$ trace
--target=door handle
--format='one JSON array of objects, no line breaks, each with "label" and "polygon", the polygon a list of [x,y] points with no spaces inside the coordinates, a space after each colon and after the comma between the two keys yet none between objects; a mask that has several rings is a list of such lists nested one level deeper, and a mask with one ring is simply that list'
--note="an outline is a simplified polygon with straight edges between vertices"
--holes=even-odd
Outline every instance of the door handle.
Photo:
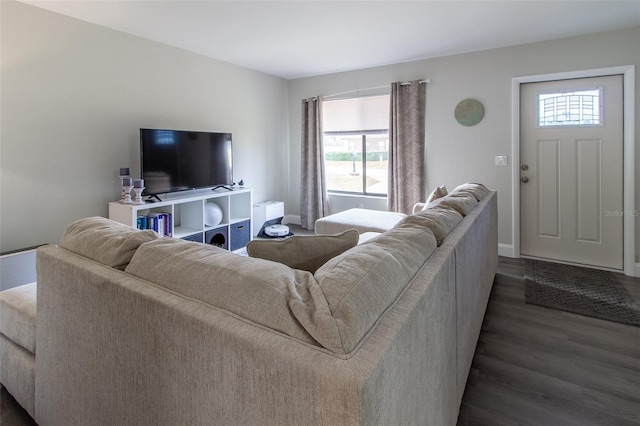
[{"label": "door handle", "polygon": [[529,178],[525,176],[524,176],[521,178],[521,182],[524,183],[525,183],[529,182]]}]

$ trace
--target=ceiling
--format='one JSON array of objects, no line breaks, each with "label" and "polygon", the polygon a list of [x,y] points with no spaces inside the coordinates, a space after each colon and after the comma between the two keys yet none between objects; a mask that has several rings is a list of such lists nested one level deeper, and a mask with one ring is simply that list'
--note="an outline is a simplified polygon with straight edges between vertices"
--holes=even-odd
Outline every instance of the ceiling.
[{"label": "ceiling", "polygon": [[26,3],[89,22],[280,77],[290,79],[371,67],[605,31],[640,26],[640,1],[483,1],[322,1],[304,0],[272,1],[268,0],[254,1],[81,0],[69,1],[21,0]]}]

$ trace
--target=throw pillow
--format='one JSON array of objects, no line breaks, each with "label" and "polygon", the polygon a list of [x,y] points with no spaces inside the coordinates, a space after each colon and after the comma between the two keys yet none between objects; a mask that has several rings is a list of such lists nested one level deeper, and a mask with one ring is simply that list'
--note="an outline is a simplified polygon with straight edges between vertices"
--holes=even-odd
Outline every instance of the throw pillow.
[{"label": "throw pillow", "polygon": [[426,203],[427,205],[423,210],[427,208],[429,204],[430,203],[431,203],[437,199],[441,198],[447,195],[448,193],[447,189],[445,185],[441,185],[443,186],[436,187],[427,198]]},{"label": "throw pillow", "polygon": [[247,246],[247,252],[249,256],[278,262],[293,268],[308,271],[313,273],[330,259],[342,253],[358,244],[359,234],[357,230],[351,229],[338,234],[306,236],[293,236],[280,240],[251,240]]},{"label": "throw pillow", "polygon": [[423,211],[429,208],[430,204],[434,202],[434,201],[447,195],[448,192],[446,186],[442,185],[443,186],[436,187],[429,195],[424,203],[416,203],[413,207],[412,214],[415,214],[421,211]]}]

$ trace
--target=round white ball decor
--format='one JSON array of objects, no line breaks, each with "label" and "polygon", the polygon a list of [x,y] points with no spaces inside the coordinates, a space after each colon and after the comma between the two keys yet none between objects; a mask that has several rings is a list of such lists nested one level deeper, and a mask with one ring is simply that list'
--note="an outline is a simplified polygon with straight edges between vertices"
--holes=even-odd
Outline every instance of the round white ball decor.
[{"label": "round white ball decor", "polygon": [[215,226],[219,224],[222,220],[223,214],[222,210],[218,204],[211,202],[206,202],[205,205],[205,221],[204,221],[207,226]]}]

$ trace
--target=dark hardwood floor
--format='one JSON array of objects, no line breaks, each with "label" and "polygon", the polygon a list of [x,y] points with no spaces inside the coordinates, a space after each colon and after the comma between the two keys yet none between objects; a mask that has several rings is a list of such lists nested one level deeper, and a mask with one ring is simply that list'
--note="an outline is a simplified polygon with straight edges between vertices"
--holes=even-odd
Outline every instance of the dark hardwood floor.
[{"label": "dark hardwood floor", "polygon": [[[640,425],[640,328],[525,304],[524,297],[523,260],[500,258],[498,270],[462,403],[457,426],[535,425],[539,426]],[[3,388],[0,392],[0,426],[34,425],[33,421]],[[619,277],[636,300],[640,300],[640,278]]]},{"label": "dark hardwood floor", "polygon": [[0,386],[0,426],[29,426],[36,425],[35,421],[28,414],[14,399],[3,386]]},{"label": "dark hardwood floor", "polygon": [[[640,425],[640,328],[526,304],[524,298],[523,259],[500,258],[499,266],[463,399],[457,426],[478,425]],[[636,300],[640,300],[640,279],[618,276],[625,286]]]}]

